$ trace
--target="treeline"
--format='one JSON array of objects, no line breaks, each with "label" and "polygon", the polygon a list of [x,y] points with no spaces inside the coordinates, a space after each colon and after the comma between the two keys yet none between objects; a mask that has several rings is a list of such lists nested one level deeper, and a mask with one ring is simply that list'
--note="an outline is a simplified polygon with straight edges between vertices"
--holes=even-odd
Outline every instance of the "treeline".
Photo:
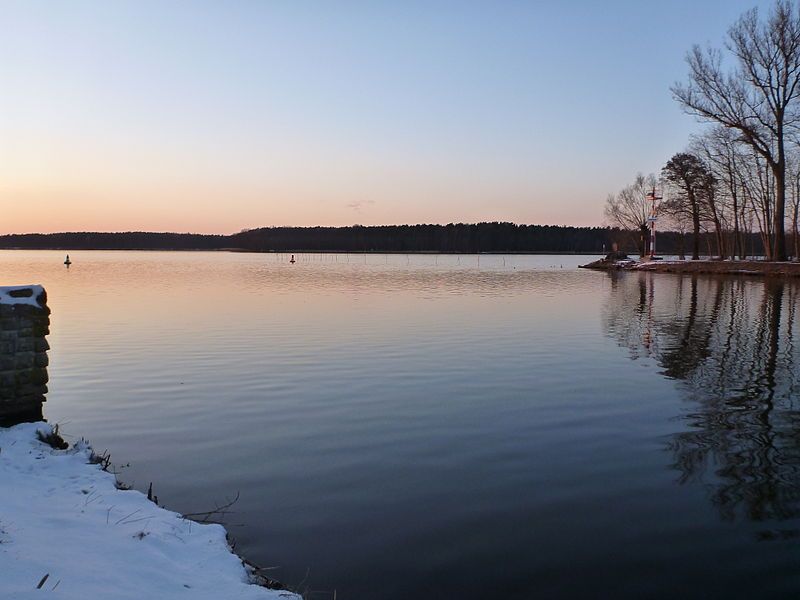
[{"label": "treeline", "polygon": [[231,238],[237,247],[255,251],[289,251],[296,250],[319,251],[342,251],[433,252],[456,253],[511,252],[596,253],[609,246],[614,235],[611,229],[605,228],[529,225],[520,225],[504,222],[486,222],[474,224],[365,226],[300,228],[282,227],[254,229],[237,234]]},{"label": "treeline", "polygon": [[[364,226],[336,227],[270,227],[248,230],[232,235],[216,235],[137,232],[113,233],[92,233],[19,234],[0,236],[0,249],[118,250],[213,250],[232,249],[257,252],[408,252],[478,253],[507,252],[598,254],[609,251],[615,242],[623,252],[635,253],[638,233],[619,228],[525,225],[503,222],[486,222],[476,224]],[[676,255],[686,242],[687,236],[679,232],[659,232],[659,252]],[[763,246],[758,234],[745,237],[747,253],[751,255],[763,255]],[[712,234],[702,234],[701,245],[711,255],[714,241]]]},{"label": "treeline", "polygon": [[224,248],[228,244],[229,236],[183,233],[124,232],[114,233],[88,232],[67,232],[65,233],[39,234],[15,234],[0,236],[0,248],[9,249],[119,250],[211,250]]}]

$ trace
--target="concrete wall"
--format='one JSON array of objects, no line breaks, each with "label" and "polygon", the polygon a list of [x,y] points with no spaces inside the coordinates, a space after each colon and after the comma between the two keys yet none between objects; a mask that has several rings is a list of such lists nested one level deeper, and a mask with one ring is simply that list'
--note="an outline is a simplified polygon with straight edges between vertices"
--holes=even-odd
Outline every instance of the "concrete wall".
[{"label": "concrete wall", "polygon": [[42,407],[47,391],[48,375],[47,371],[49,346],[45,336],[49,334],[50,311],[46,303],[46,292],[39,286],[20,286],[11,288],[0,288],[0,420],[11,421],[42,418]]}]

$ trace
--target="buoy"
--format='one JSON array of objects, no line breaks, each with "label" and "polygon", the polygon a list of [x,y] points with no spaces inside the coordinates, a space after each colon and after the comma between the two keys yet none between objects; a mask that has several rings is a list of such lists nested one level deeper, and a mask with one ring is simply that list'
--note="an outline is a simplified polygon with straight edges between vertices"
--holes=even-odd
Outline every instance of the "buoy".
[{"label": "buoy", "polygon": [[294,264],[296,262],[295,259],[294,255],[292,253],[291,257],[290,262],[289,260],[290,264]]},{"label": "buoy", "polygon": [[72,263],[70,259],[68,253],[64,262],[64,263],[68,268]]}]

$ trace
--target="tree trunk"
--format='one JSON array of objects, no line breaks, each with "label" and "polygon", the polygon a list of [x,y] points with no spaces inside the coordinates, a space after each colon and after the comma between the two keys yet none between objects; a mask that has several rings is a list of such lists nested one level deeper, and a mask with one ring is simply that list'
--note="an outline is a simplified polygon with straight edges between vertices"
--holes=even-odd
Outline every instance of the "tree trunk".
[{"label": "tree trunk", "polygon": [[650,233],[646,223],[642,223],[644,224],[640,224],[640,235],[639,244],[640,258],[644,258],[647,254],[648,245],[648,241]]},{"label": "tree trunk", "polygon": [[779,177],[776,176],[776,183],[777,190],[775,206],[775,211],[773,217],[774,244],[773,255],[773,260],[780,261],[784,261],[787,259],[784,227],[785,211],[785,182],[783,176]]},{"label": "tree trunk", "polygon": [[741,254],[739,226],[739,215],[738,196],[736,182],[736,173],[735,154],[729,153],[728,155],[729,159],[727,164],[728,170],[729,189],[732,201],[734,224],[732,244],[730,256],[731,260],[735,260],[737,255]]},{"label": "tree trunk", "polygon": [[733,233],[733,242],[731,252],[731,260],[735,259],[737,255],[741,255],[741,251],[739,225],[739,219],[737,197],[734,192],[733,197],[734,230]]},{"label": "tree trunk", "polygon": [[700,220],[699,205],[695,197],[694,193],[690,193],[690,200],[692,209],[693,237],[692,260],[699,260],[700,256],[699,254],[700,236]]},{"label": "tree trunk", "polygon": [[775,207],[773,218],[774,245],[772,255],[772,259],[776,261],[784,261],[787,259],[785,237],[785,222],[786,176],[786,165],[782,124],[782,118],[779,118],[777,136],[778,155],[778,159],[773,166],[773,171],[775,179],[776,190]]},{"label": "tree trunk", "polygon": [[769,235],[763,232],[761,234],[763,250],[766,260],[772,260],[772,253],[773,249],[770,243]]},{"label": "tree trunk", "polygon": [[717,257],[724,260],[726,256],[725,240],[715,196],[712,190],[707,195],[706,201],[711,212],[711,215],[715,230],[714,235],[717,248]]},{"label": "tree trunk", "polygon": [[793,190],[793,216],[792,223],[794,258],[796,260],[800,259],[800,241],[798,238],[798,213],[800,210],[800,173],[795,176]]}]

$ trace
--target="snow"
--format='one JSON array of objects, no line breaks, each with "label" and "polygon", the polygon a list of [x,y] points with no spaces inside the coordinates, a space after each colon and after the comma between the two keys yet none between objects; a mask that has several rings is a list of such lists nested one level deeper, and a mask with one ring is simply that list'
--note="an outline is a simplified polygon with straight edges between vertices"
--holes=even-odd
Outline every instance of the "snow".
[{"label": "snow", "polygon": [[[44,288],[40,285],[24,285],[22,286],[0,286],[0,304],[25,304],[37,307],[41,306],[37,303],[37,298],[44,292]],[[9,294],[10,291],[31,289],[33,293],[28,297],[14,297]]]},{"label": "snow", "polygon": [[[138,491],[117,489],[114,475],[89,462],[91,448],[83,441],[66,450],[55,450],[37,439],[36,431],[51,432],[51,425],[41,422],[0,429],[0,597],[11,600],[25,600],[45,596],[54,600],[125,599],[259,600],[300,599],[289,592],[269,590],[249,583],[249,575],[239,558],[230,551],[223,526],[215,524],[198,524],[156,505]],[[40,589],[35,589],[45,574],[50,574]]]}]

